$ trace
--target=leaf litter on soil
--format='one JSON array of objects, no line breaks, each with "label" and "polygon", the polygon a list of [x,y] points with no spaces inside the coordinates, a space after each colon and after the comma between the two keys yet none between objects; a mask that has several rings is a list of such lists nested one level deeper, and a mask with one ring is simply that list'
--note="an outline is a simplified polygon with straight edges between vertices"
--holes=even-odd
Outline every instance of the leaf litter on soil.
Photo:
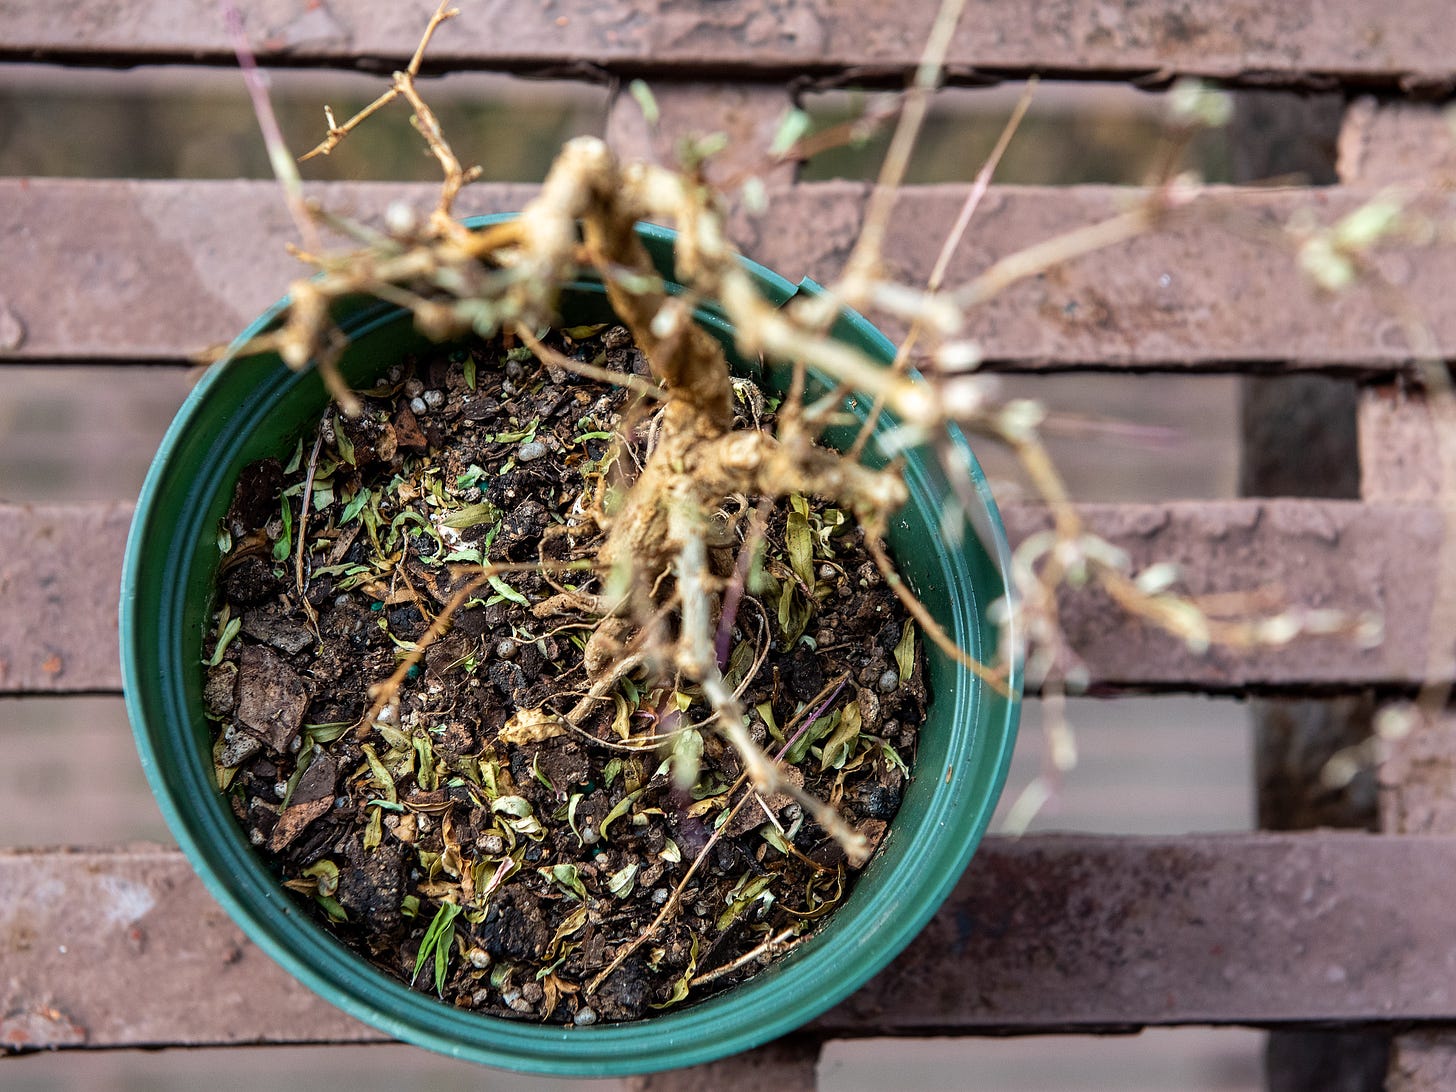
[{"label": "leaf litter on soil", "polygon": [[[840,903],[853,879],[840,849],[786,793],[764,798],[743,783],[739,757],[716,735],[706,703],[693,687],[631,674],[575,728],[561,717],[587,688],[581,654],[595,618],[581,610],[539,618],[532,608],[551,597],[597,587],[588,565],[603,537],[589,515],[632,476],[652,438],[651,406],[632,401],[627,389],[579,379],[497,340],[406,360],[364,398],[360,418],[330,414],[291,451],[245,468],[218,536],[221,561],[203,685],[217,779],[239,822],[275,872],[345,943],[388,973],[461,1008],[565,1024],[631,1020],[735,985],[801,941]],[[720,514],[714,568],[748,575],[719,649],[757,741],[874,843],[898,810],[926,700],[919,638],[843,511],[799,495],[773,508],[751,564],[739,565],[756,498]],[[353,730],[371,707],[371,687],[388,678],[483,563],[540,562],[489,577],[451,618],[372,725]],[[642,376],[647,366],[622,327],[553,331],[548,343],[570,357]],[[752,427],[775,402],[741,382],[738,427]],[[647,931],[651,936],[593,989],[594,980]]]}]

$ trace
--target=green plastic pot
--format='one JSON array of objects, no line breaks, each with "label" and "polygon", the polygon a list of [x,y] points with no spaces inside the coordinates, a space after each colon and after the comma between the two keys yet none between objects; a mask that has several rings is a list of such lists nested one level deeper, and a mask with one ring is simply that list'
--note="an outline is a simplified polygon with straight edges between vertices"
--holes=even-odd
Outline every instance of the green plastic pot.
[{"label": "green plastic pot", "polygon": [[[844,999],[896,956],[932,916],[965,868],[991,816],[1013,751],[1020,679],[1012,678],[1011,697],[997,692],[929,646],[927,670],[932,699],[903,805],[876,857],[857,879],[850,895],[813,938],[749,981],[720,995],[632,1023],[579,1028],[540,1025],[458,1010],[405,987],[348,950],[285,893],[246,838],[213,781],[210,734],[201,699],[203,638],[209,626],[218,553],[215,534],[242,468],[261,457],[286,454],[322,414],[328,398],[316,373],[293,373],[272,355],[229,362],[212,369],[187,400],[161,444],[140,496],[124,559],[119,640],[128,709],[143,767],[176,838],[213,895],[254,943],[309,987],[346,1012],[397,1039],[489,1065],[557,1075],[602,1076],[638,1073],[702,1063],[756,1046],[791,1030]],[[945,483],[936,464],[911,458],[905,474],[912,498],[888,537],[901,571],[960,646],[987,660],[997,637],[986,610],[1005,591],[1009,556],[1002,526],[979,469],[965,452],[994,542],[968,536],[960,549],[948,550],[938,530]],[[351,341],[341,364],[348,381],[363,387],[405,353],[424,347],[406,311],[362,298],[342,304],[335,316]],[[604,321],[611,316],[601,285],[582,281],[564,292],[560,310],[567,325]],[[845,312],[835,333],[884,361],[892,359],[893,346],[860,315]],[[797,293],[820,291],[811,281],[797,287],[763,267],[746,263],[766,297],[780,306]],[[673,232],[644,224],[639,233],[671,285]],[[721,314],[703,309],[697,319],[726,341],[730,331]],[[278,320],[281,303],[239,337],[239,345]]]}]

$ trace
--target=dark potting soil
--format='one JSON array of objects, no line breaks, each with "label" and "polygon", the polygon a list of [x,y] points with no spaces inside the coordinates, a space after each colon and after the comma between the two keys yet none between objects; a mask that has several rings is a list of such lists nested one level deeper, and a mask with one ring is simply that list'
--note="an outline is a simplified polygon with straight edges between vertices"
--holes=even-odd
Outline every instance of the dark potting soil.
[{"label": "dark potting soil", "polygon": [[[611,484],[640,466],[653,432],[651,403],[635,404],[625,389],[578,379],[520,349],[492,342],[405,362],[369,393],[357,420],[332,413],[291,452],[246,468],[219,534],[218,611],[208,645],[204,703],[216,729],[215,772],[239,822],[277,875],[349,946],[391,974],[462,1008],[559,1023],[632,1020],[736,984],[803,939],[843,899],[852,877],[841,850],[787,793],[764,798],[739,784],[742,763],[716,732],[696,689],[629,676],[574,729],[561,719],[587,689],[581,653],[594,618],[576,609],[542,619],[531,608],[569,586],[597,590],[595,576],[562,563],[594,558],[602,535],[582,514],[611,501]],[[737,565],[757,502],[741,498],[724,513],[716,569],[749,574],[724,653],[757,741],[789,767],[789,775],[876,843],[898,809],[926,700],[918,638],[845,514],[817,498],[794,497],[772,508],[754,564]],[[623,328],[556,331],[547,342],[571,357],[643,376],[648,369]],[[423,641],[428,647],[376,718],[363,726],[377,689]],[[738,384],[740,427],[771,419],[774,402],[748,383]],[[481,562],[540,562],[479,582]],[[463,602],[432,642],[427,631],[463,588]],[[593,990],[591,984],[635,939],[651,935]]]}]

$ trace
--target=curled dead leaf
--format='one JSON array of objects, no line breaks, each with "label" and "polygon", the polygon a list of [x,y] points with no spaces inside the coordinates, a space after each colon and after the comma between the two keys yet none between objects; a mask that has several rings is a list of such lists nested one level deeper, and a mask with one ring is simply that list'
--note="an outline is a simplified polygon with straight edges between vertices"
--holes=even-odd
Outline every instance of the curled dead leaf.
[{"label": "curled dead leaf", "polygon": [[499,738],[501,742],[517,746],[544,741],[565,734],[566,730],[558,716],[538,708],[517,710],[499,732]]}]

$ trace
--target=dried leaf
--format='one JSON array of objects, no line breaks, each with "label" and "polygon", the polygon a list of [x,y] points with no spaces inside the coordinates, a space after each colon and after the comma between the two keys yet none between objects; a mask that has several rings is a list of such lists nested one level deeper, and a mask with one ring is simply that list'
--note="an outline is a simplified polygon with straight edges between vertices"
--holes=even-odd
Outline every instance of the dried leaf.
[{"label": "dried leaf", "polygon": [[499,741],[517,746],[540,742],[566,734],[566,730],[558,716],[538,708],[517,710],[500,730]]},{"label": "dried leaf", "polygon": [[615,709],[612,727],[614,734],[619,738],[625,740],[630,737],[631,729],[631,716],[634,708],[621,694],[613,694]]},{"label": "dried leaf", "polygon": [[700,945],[697,934],[692,934],[690,944],[690,956],[688,964],[681,975],[674,981],[671,994],[664,1002],[651,1004],[653,1009],[664,1009],[680,1002],[688,996],[692,979],[696,976]]},{"label": "dried leaf", "polygon": [[535,816],[531,805],[526,799],[520,796],[511,795],[498,797],[492,804],[493,811],[504,816],[507,824],[511,830],[536,840],[544,836],[544,831],[539,821]]},{"label": "dried leaf", "polygon": [[822,748],[821,770],[842,769],[853,750],[860,734],[862,722],[861,712],[857,701],[845,705],[841,711],[840,721]]},{"label": "dried leaf", "polygon": [[619,898],[626,898],[634,888],[635,879],[640,867],[639,863],[633,862],[614,873],[607,881],[607,888],[613,895]]},{"label": "dried leaf", "polygon": [[916,637],[913,620],[906,618],[900,639],[894,651],[894,657],[896,661],[901,681],[910,679],[914,669],[916,646]]},{"label": "dried leaf", "polygon": [[341,457],[349,466],[357,466],[355,446],[345,430],[339,416],[335,413],[334,420],[334,432],[337,448]]},{"label": "dried leaf", "polygon": [[585,846],[585,841],[577,824],[576,815],[577,810],[584,796],[580,791],[570,795],[566,810],[566,817],[568,825],[577,839],[579,846]]},{"label": "dried leaf", "polygon": [[371,851],[377,848],[382,842],[382,821],[383,809],[379,807],[373,807],[367,822],[363,838],[363,848],[367,851]]},{"label": "dried leaf", "polygon": [[398,802],[398,797],[394,779],[376,753],[372,744],[365,744],[361,747],[371,772],[371,780],[378,788],[383,797],[390,803],[394,804]]},{"label": "dried leaf", "polygon": [[[566,916],[555,932],[546,949],[545,958],[549,961],[555,959],[562,954],[561,949],[565,940],[586,925],[589,919],[589,908],[583,903]],[[538,979],[543,976],[538,974]]]},{"label": "dried leaf", "polygon": [[813,744],[833,731],[837,726],[841,718],[840,712],[836,710],[826,715],[819,717],[806,728],[786,754],[786,761],[792,765],[798,765],[804,758]]}]

